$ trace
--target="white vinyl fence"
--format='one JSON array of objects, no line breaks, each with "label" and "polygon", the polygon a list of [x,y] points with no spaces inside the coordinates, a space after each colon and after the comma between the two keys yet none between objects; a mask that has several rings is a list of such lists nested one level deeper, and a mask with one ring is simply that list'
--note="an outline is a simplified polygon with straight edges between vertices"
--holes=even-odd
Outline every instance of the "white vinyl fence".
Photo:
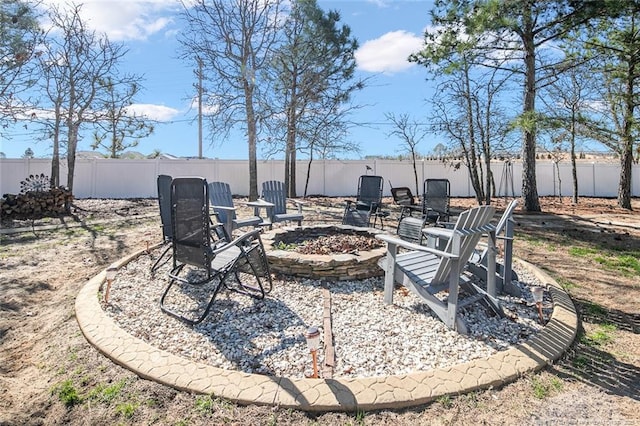
[{"label": "white vinyl fence", "polygon": [[[98,159],[77,159],[74,183],[74,197],[79,198],[151,198],[157,196],[156,179],[160,173],[174,176],[201,176],[210,181],[223,181],[229,183],[234,194],[247,196],[249,191],[248,160],[200,160],[196,159],[174,160],[157,159],[141,160]],[[386,160],[318,160],[311,163],[307,195],[352,196],[357,193],[358,176],[368,173],[384,177],[384,195],[390,197],[390,186],[408,186],[415,193],[422,193],[422,182],[428,178],[448,178],[451,183],[451,194],[455,197],[474,197],[467,170],[463,167],[455,169],[438,161],[420,161],[417,166],[419,188],[416,192],[412,163],[408,161]],[[577,167],[580,196],[617,197],[620,166],[614,163],[596,162],[580,162]],[[50,175],[51,159],[0,159],[0,194],[20,192],[20,182],[30,175],[41,174]],[[560,180],[556,175],[554,163],[538,159],[536,164],[538,192],[540,196],[555,195],[571,196],[572,190],[571,166],[568,162],[559,164]],[[495,162],[492,166],[498,195],[521,196],[522,164],[518,162],[509,163]],[[277,160],[260,160],[258,164],[258,190],[264,180],[284,180],[284,162]],[[296,190],[298,196],[303,196],[308,166],[307,161],[299,161],[297,165]],[[634,165],[632,176],[632,197],[640,196],[640,165]],[[66,185],[66,167],[64,162],[61,166],[61,183]]]}]

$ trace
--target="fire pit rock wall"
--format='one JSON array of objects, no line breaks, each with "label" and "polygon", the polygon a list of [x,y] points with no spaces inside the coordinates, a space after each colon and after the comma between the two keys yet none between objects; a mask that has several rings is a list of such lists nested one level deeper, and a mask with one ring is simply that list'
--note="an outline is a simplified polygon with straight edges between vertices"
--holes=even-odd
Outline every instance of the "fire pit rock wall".
[{"label": "fire pit rock wall", "polygon": [[369,250],[361,250],[350,253],[316,254],[302,254],[295,251],[277,249],[276,247],[281,243],[287,244],[294,243],[323,236],[340,234],[347,235],[360,235],[374,237],[383,231],[371,228],[363,228],[344,225],[318,225],[320,226],[284,227],[265,233],[262,237],[271,271],[277,273],[314,279],[331,280],[346,280],[361,279],[383,275],[383,271],[378,265],[378,260],[386,254],[386,246]]}]

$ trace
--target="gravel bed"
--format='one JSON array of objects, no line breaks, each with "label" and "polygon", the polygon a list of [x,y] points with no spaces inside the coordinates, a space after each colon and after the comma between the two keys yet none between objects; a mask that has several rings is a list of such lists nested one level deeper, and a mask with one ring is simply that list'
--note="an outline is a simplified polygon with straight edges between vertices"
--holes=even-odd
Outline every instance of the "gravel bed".
[{"label": "gravel bed", "polygon": [[[477,303],[462,311],[470,330],[468,337],[449,330],[415,295],[402,287],[395,290],[393,306],[383,304],[383,277],[355,281],[325,282],[281,276],[273,280],[273,289],[265,299],[259,300],[226,289],[219,293],[207,318],[197,326],[191,326],[162,312],[159,307],[159,300],[168,282],[166,275],[172,262],[165,263],[155,274],[150,274],[150,267],[160,252],[158,248],[149,255],[143,255],[121,268],[112,284],[108,304],[102,304],[105,310],[124,330],[156,347],[184,357],[225,369],[276,376],[301,377],[311,369],[311,363],[304,335],[309,326],[319,326],[323,339],[323,289],[328,287],[331,297],[331,314],[336,360],[333,377],[366,377],[403,374],[453,365],[474,359],[486,357],[529,339],[541,329],[528,286],[541,285],[533,274],[523,269],[516,269],[523,297],[500,296],[507,318],[492,317]],[[166,301],[168,305],[187,314],[207,301],[207,293],[212,287],[174,286]],[[545,298],[545,318],[549,317],[553,303]],[[325,355],[320,349],[319,362],[321,366]]]}]

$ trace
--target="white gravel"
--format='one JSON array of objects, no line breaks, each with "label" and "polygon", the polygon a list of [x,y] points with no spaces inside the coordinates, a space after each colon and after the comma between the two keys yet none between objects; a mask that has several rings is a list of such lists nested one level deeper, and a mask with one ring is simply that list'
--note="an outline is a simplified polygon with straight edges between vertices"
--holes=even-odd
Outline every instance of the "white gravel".
[{"label": "white gravel", "polygon": [[[478,303],[463,311],[471,334],[464,336],[450,330],[412,293],[400,288],[395,290],[393,306],[382,302],[383,277],[363,280],[322,283],[318,281],[280,277],[273,282],[273,290],[265,299],[259,300],[227,290],[220,291],[207,318],[201,323],[192,327],[162,312],[159,306],[160,297],[168,282],[166,275],[172,262],[163,265],[152,277],[149,269],[160,251],[155,249],[150,256],[143,255],[119,270],[111,288],[109,302],[104,309],[123,329],[154,346],[181,356],[222,368],[252,373],[301,378],[312,367],[304,335],[309,326],[318,326],[323,337],[323,286],[329,288],[331,296],[331,314],[336,360],[333,377],[365,377],[403,374],[451,365],[488,356],[528,339],[541,329],[528,287],[541,284],[527,270],[517,269],[519,285],[523,290],[523,298],[500,297],[508,318],[491,317]],[[203,302],[207,289],[190,286],[177,286],[165,303],[185,312]],[[545,298],[545,318],[550,315],[552,303]],[[320,349],[319,361],[321,366],[325,355]]]}]

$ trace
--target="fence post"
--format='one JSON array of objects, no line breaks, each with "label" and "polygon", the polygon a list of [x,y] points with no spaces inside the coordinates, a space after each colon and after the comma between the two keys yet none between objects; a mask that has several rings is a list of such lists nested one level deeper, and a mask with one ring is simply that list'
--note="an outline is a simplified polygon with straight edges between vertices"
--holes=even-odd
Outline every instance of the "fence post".
[{"label": "fence post", "polygon": [[596,195],[596,177],[595,166],[595,162],[592,162],[592,186],[593,190],[592,191],[593,195],[591,196],[595,197]]},{"label": "fence post", "polygon": [[322,160],[322,173],[323,187],[322,191],[324,196],[326,196],[326,160],[324,157]]},{"label": "fence post", "polygon": [[93,158],[91,162],[91,178],[92,182],[91,189],[91,197],[94,198],[96,197],[97,173],[97,159]]}]

